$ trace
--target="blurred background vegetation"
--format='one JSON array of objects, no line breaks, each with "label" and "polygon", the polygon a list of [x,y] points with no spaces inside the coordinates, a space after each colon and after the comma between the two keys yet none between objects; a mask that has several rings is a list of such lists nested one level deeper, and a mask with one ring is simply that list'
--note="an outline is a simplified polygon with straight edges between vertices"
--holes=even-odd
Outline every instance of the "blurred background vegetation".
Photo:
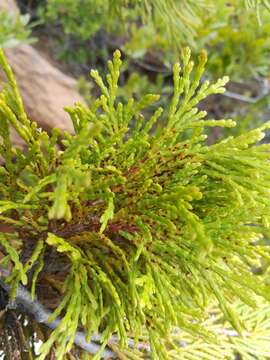
[{"label": "blurred background vegetation", "polygon": [[[37,38],[36,47],[49,55],[61,69],[77,78],[80,91],[88,101],[91,97],[91,91],[95,91],[88,81],[89,68],[95,67],[102,71],[107,60],[115,49],[120,48],[125,57],[125,72],[122,79],[123,93],[135,96],[148,92],[156,93],[162,89],[164,103],[171,94],[171,66],[178,59],[181,48],[188,45],[196,55],[203,47],[207,50],[209,58],[206,77],[215,79],[226,74],[230,76],[231,81],[225,94],[213,97],[204,104],[210,116],[222,117],[227,116],[239,119],[238,127],[230,131],[235,133],[247,127],[253,127],[269,117],[269,64],[270,42],[270,4],[265,0],[118,0],[17,0],[23,16],[16,24],[9,24],[10,30],[15,38],[7,40],[7,44],[33,36]],[[22,32],[22,25],[29,20],[33,24],[31,36],[27,27]],[[220,135],[213,129],[213,139]]]},{"label": "blurred background vegetation", "polygon": [[30,15],[28,14],[22,15],[18,15],[14,20],[7,11],[1,10],[0,13],[0,47],[6,48],[8,47],[12,47],[17,45],[21,42],[29,42],[30,38],[31,30],[29,25]]}]

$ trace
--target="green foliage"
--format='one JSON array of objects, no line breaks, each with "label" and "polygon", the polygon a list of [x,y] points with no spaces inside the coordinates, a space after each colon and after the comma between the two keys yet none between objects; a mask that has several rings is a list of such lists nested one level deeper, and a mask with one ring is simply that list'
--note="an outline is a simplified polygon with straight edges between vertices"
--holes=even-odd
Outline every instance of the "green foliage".
[{"label": "green foliage", "polygon": [[169,356],[174,359],[180,359],[187,360],[191,359],[210,360],[220,359],[221,360],[227,359],[232,360],[238,358],[242,360],[263,359],[269,359],[270,355],[269,345],[270,335],[269,308],[268,304],[258,299],[258,307],[254,309],[238,301],[234,302],[233,306],[244,322],[245,328],[242,338],[238,336],[234,329],[230,325],[227,321],[224,322],[222,315],[218,309],[213,306],[209,308],[209,315],[203,324],[204,327],[218,336],[218,343],[214,343],[206,342],[202,339],[195,339],[190,334],[179,331],[175,331],[171,338],[182,345],[177,347],[173,346],[169,352]]},{"label": "green foliage", "polygon": [[[139,16],[145,22],[152,22],[152,16],[162,19],[163,26],[166,26],[166,33],[184,38],[193,34],[194,28],[199,20],[196,12],[204,4],[204,0],[199,2],[192,0],[181,0],[181,13],[179,7],[180,3],[170,0],[142,0],[117,0],[113,1],[105,0],[88,0],[84,1],[78,0],[47,0],[45,6],[40,8],[40,14],[45,21],[60,21],[66,34],[74,34],[84,39],[86,39],[93,35],[101,28],[109,28],[115,30],[125,28],[125,23],[130,21],[135,22]],[[120,23],[114,20],[120,17]]]},{"label": "green foliage", "polygon": [[108,11],[109,3],[108,1],[96,0],[81,1],[65,0],[51,0],[47,2],[46,9],[40,9],[40,14],[44,20],[49,21],[61,21],[63,27],[66,34],[76,34],[83,39],[87,38],[95,33],[99,29],[101,25],[104,21],[104,17]]},{"label": "green foliage", "polygon": [[257,17],[260,24],[261,24],[260,11],[261,7],[265,7],[268,10],[270,10],[270,2],[267,0],[245,0],[245,3],[248,9],[249,8],[256,9]]},{"label": "green foliage", "polygon": [[31,32],[29,27],[27,25],[30,19],[30,15],[23,15],[15,17],[11,17],[6,11],[0,11],[0,47],[12,47],[17,45],[21,42],[29,41],[29,37]]},{"label": "green foliage", "polygon": [[[39,359],[44,359],[53,343],[57,341],[56,358],[60,359],[72,348],[76,329],[82,325],[88,336],[101,332],[104,348],[113,333],[118,335],[120,353],[132,353],[132,359],[141,359],[144,355],[128,348],[129,339],[150,341],[152,359],[176,358],[170,351],[180,345],[173,335],[176,328],[213,345],[217,340],[215,334],[203,327],[209,305],[216,301],[225,320],[241,335],[246,332],[239,308],[231,304],[237,298],[251,308],[263,301],[270,302],[269,286],[264,276],[253,274],[251,270],[270,260],[269,247],[260,240],[269,236],[270,207],[269,202],[269,144],[260,144],[270,123],[235,137],[229,137],[211,146],[206,143],[205,127],[235,127],[235,121],[207,119],[206,112],[198,109],[199,102],[211,95],[224,92],[228,77],[223,78],[214,83],[201,82],[207,58],[205,52],[201,52],[195,67],[189,49],[184,48],[181,55],[181,62],[173,66],[174,94],[166,108],[154,106],[160,95],[149,94],[136,101],[132,98],[120,102],[118,96],[118,85],[121,61],[119,51],[115,51],[113,60],[108,62],[109,72],[104,80],[95,69],[90,72],[101,93],[88,107],[78,104],[67,108],[74,126],[74,135],[54,130],[50,136],[27,118],[12,72],[1,52],[0,63],[6,74],[8,81],[0,96],[0,135],[2,139],[0,150],[4,163],[0,168],[0,206],[1,220],[11,226],[13,232],[1,234],[1,247],[14,267],[9,280],[15,288],[19,281],[26,282],[27,272],[37,263],[32,294],[36,283],[43,281],[37,276],[44,265],[43,271],[51,276],[49,265],[44,264],[44,258],[50,259],[56,251],[68,266],[62,273],[61,288],[62,298],[52,318],[63,314],[61,324],[52,332],[48,341],[43,344]],[[13,146],[9,138],[12,126],[24,141],[27,149],[23,151]],[[16,248],[11,247],[11,239],[17,243]],[[61,150],[56,144],[61,138]],[[155,109],[149,117],[149,109]],[[101,356],[102,349],[95,359]]]},{"label": "green foliage", "polygon": [[[201,46],[211,50],[209,57],[209,62],[211,73],[215,76],[221,76],[225,71],[232,79],[237,80],[269,75],[269,67],[267,59],[269,55],[269,42],[270,26],[269,28],[270,13],[268,9],[261,9],[259,15],[252,8],[245,12],[238,5],[238,1],[231,1],[228,7],[224,6],[224,1],[221,1],[220,6],[217,6],[216,11],[204,18],[203,24],[199,31],[201,35],[197,37],[198,42],[196,44],[197,48]],[[258,16],[260,16],[261,23],[258,27]]]},{"label": "green foliage", "polygon": [[[150,22],[139,28],[136,26],[131,26],[131,37],[123,47],[128,55],[132,58],[143,58],[145,54],[149,53],[157,57],[167,65],[176,60],[178,49],[188,43],[192,48],[194,52],[198,52],[202,48],[206,48],[209,53],[209,63],[208,70],[215,79],[225,73],[235,80],[249,78],[260,75],[266,77],[269,73],[268,57],[269,53],[269,24],[270,14],[267,8],[260,8],[261,11],[256,13],[253,8],[243,9],[244,4],[236,0],[227,1],[219,0],[214,2],[208,1],[209,9],[202,8],[198,14],[199,22],[194,24],[194,32],[193,36],[186,39],[182,39],[178,35],[177,40],[173,39],[174,46],[170,41],[167,34],[161,24],[162,12],[157,22]],[[259,17],[261,25],[258,24],[258,17]]]},{"label": "green foliage", "polygon": [[65,35],[61,41],[65,44],[69,42],[69,46],[63,45],[62,57],[69,61],[84,63],[91,60],[83,50],[84,46],[74,49],[70,49],[71,38],[81,39],[83,45],[100,30],[107,30],[108,34],[103,36],[102,47],[112,47],[111,42],[107,40],[119,36],[122,49],[130,59],[142,59],[149,54],[168,67],[177,60],[179,50],[188,44],[195,53],[199,53],[200,49],[206,48],[209,53],[209,63],[208,70],[215,79],[225,73],[235,80],[257,76],[267,76],[269,72],[268,60],[269,54],[269,39],[270,7],[268,1],[236,0],[201,1],[187,0],[147,0],[141,1],[135,0],[99,1],[89,0],[85,1],[77,0],[47,0],[46,5],[40,8],[40,15],[45,22],[61,24]]}]

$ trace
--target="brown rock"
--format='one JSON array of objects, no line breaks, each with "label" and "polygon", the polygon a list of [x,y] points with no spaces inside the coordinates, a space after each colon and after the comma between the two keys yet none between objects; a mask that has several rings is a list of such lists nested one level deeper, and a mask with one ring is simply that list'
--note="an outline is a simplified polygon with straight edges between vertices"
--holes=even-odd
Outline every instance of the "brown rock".
[{"label": "brown rock", "polygon": [[[55,127],[72,132],[72,125],[68,115],[63,109],[66,105],[71,105],[75,102],[84,102],[77,89],[76,80],[66,75],[56,68],[37,51],[31,45],[23,44],[15,48],[5,49],[8,61],[12,68],[16,78],[24,103],[27,114],[30,119],[35,121],[44,129],[48,131],[52,128]],[[14,0],[0,0],[0,10],[7,10],[11,16],[20,14],[18,8]],[[3,81],[3,73],[0,72],[0,82]],[[19,143],[17,138],[16,143]]]},{"label": "brown rock", "polygon": [[10,13],[15,15],[19,13],[19,11],[15,1],[13,0],[1,0],[0,5],[0,10],[5,10],[9,12]]},{"label": "brown rock", "polygon": [[29,117],[40,125],[44,129],[49,130],[55,126],[63,130],[72,131],[72,126],[68,115],[63,109],[66,105],[71,105],[75,102],[83,102],[83,99],[78,92],[76,88],[76,81],[70,77],[64,74],[59,70],[54,67],[46,60],[30,45],[23,44],[15,48],[5,50],[8,61],[12,68],[20,90],[25,106],[26,111]]}]

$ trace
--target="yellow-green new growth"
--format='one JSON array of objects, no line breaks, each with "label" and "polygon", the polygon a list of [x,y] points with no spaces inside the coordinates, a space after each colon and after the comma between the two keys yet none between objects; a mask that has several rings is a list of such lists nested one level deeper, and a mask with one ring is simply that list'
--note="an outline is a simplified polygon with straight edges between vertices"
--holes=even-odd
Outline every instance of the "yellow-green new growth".
[{"label": "yellow-green new growth", "polygon": [[[199,102],[209,95],[225,92],[226,77],[214,83],[200,81],[206,62],[206,53],[202,53],[194,66],[189,49],[184,49],[181,55],[181,63],[175,65],[173,73],[174,93],[167,109],[159,108],[149,115],[150,108],[160,97],[153,94],[143,96],[141,100],[127,99],[121,102],[117,95],[121,61],[118,50],[108,65],[109,71],[105,82],[97,71],[90,71],[102,94],[88,107],[79,104],[67,109],[74,126],[75,135],[63,133],[55,130],[51,136],[40,130],[25,115],[15,81],[2,53],[1,63],[8,78],[7,86],[0,96],[0,134],[3,140],[0,149],[4,162],[0,169],[0,204],[1,220],[11,226],[10,234],[1,233],[0,244],[6,256],[4,263],[13,265],[9,281],[16,290],[19,280],[26,284],[28,272],[33,268],[32,297],[38,284],[42,286],[45,278],[56,284],[62,295],[52,319],[62,314],[61,322],[41,349],[40,359],[44,359],[56,340],[56,358],[61,360],[72,347],[77,328],[82,326],[88,337],[101,332],[102,347],[94,359],[99,358],[112,335],[117,335],[120,345],[111,344],[115,350],[124,353],[131,352],[134,359],[143,358],[143,350],[129,349],[130,340],[148,342],[151,346],[151,358],[156,359],[170,359],[171,348],[179,344],[170,337],[175,327],[213,342],[213,336],[202,327],[209,302],[217,301],[224,316],[238,332],[242,332],[242,322],[230,304],[233,299],[239,298],[249,306],[256,304],[256,295],[270,301],[269,286],[261,275],[256,275],[250,270],[259,267],[261,261],[270,261],[269,248],[259,240],[269,235],[270,207],[269,202],[270,170],[269,155],[270,145],[260,143],[270,123],[237,137],[229,137],[211,146],[206,143],[205,127],[219,126],[228,127],[234,126],[234,121],[206,119],[207,113],[197,108]],[[28,150],[22,151],[11,144],[8,131],[12,125],[26,142]],[[57,146],[57,140],[62,142],[61,151]]]}]

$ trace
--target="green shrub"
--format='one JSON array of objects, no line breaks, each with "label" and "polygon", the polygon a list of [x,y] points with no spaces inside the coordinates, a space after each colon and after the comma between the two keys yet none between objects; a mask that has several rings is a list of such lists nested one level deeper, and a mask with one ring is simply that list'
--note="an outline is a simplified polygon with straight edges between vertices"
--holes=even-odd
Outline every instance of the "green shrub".
[{"label": "green shrub", "polygon": [[[100,331],[104,348],[113,333],[118,335],[120,349],[127,349],[128,339],[150,341],[152,359],[168,359],[171,347],[180,345],[169,339],[173,329],[178,328],[206,341],[215,342],[215,335],[202,327],[208,306],[216,300],[225,318],[239,334],[245,330],[240,317],[230,303],[237,299],[254,308],[260,298],[270,301],[269,286],[263,275],[256,275],[250,270],[259,267],[262,261],[269,261],[269,248],[260,239],[269,236],[270,213],[269,196],[269,144],[259,144],[269,126],[269,122],[256,129],[209,146],[206,142],[205,127],[233,127],[235,121],[206,119],[206,112],[197,109],[199,102],[210,95],[224,92],[228,78],[224,77],[215,83],[200,82],[206,64],[206,54],[202,51],[194,71],[189,49],[182,50],[181,65],[177,62],[173,68],[174,80],[174,95],[166,108],[159,108],[148,118],[144,118],[144,109],[151,108],[160,95],[149,94],[136,101],[132,99],[120,102],[117,96],[121,62],[119,50],[108,64],[109,71],[105,83],[97,71],[92,70],[91,75],[100,88],[101,95],[87,108],[80,104],[67,108],[74,126],[75,135],[53,130],[51,137],[27,117],[12,73],[1,51],[0,62],[6,74],[8,81],[0,96],[0,135],[2,140],[0,152],[5,164],[0,167],[0,220],[11,227],[10,233],[0,233],[0,244],[6,256],[4,263],[14,264],[7,282],[13,287],[13,296],[20,281],[26,286],[29,272],[33,274],[30,286],[34,296],[36,284],[41,282],[40,273],[52,276],[51,264],[58,265],[63,277],[57,282],[63,296],[52,318],[62,313],[62,321],[42,347],[39,359],[44,359],[53,343],[57,341],[56,358],[60,359],[72,348],[76,329],[82,325],[88,337]],[[10,128],[15,129],[27,146],[24,151],[11,145]],[[131,358],[138,359],[143,357],[135,349]],[[56,145],[61,139],[61,149]]]},{"label": "green shrub", "polygon": [[[47,0],[45,5],[40,8],[40,15],[46,21],[57,22],[62,25],[65,33],[79,36],[83,39],[86,39],[93,35],[101,28],[108,28],[113,31],[126,29],[129,21],[135,22],[139,18],[145,23],[151,22],[154,16],[154,21],[159,20],[165,27],[167,32],[174,36],[180,36],[184,38],[194,35],[194,29],[200,20],[196,12],[205,4],[204,0],[198,3],[193,0],[181,0],[181,2],[169,0],[150,0],[146,1],[132,0],[117,0],[113,1],[105,0],[101,1],[97,0],[78,0],[74,1],[68,0]],[[181,5],[181,14],[180,11],[180,3]],[[156,15],[159,18],[155,19]]]},{"label": "green shrub", "polygon": [[29,15],[24,15],[18,16],[14,18],[9,15],[6,11],[0,11],[0,47],[12,47],[17,45],[21,42],[29,41],[30,33],[31,33],[30,29],[27,25],[30,19]]},{"label": "green shrub", "polygon": [[[169,68],[177,59],[179,49],[188,44],[195,53],[199,53],[200,49],[206,48],[209,53],[209,63],[208,70],[215,79],[225,73],[235,80],[260,76],[267,76],[269,72],[268,60],[269,54],[269,33],[270,7],[268,1],[220,0],[216,1],[172,0],[150,0],[146,1],[130,0],[105,1],[87,0],[47,0],[46,4],[40,8],[40,14],[42,19],[50,24],[57,24],[62,26],[64,34],[61,41],[66,45],[65,37],[70,38],[81,39],[81,45],[94,36],[100,30],[108,30],[101,47],[111,47],[111,41],[107,42],[108,38],[114,40],[116,36],[121,39],[122,49],[131,59],[143,59],[147,54],[157,58],[162,63]],[[84,63],[88,58],[87,52],[83,54],[83,46],[72,50],[72,41],[68,41],[70,46],[64,46],[62,55],[66,60]]]},{"label": "green shrub", "polygon": [[77,1],[69,0],[52,0],[47,3],[46,7],[46,11],[42,10],[40,11],[40,15],[47,21],[57,22],[60,21],[66,34],[75,34],[83,39],[85,39],[91,36],[96,33],[99,29],[104,21],[104,15],[108,12],[109,2],[100,0]]},{"label": "green shrub", "polygon": [[[267,76],[269,72],[268,58],[269,54],[269,37],[270,31],[269,24],[270,14],[268,9],[262,8],[260,12],[261,25],[258,24],[258,15],[253,8],[245,10],[238,0],[234,0],[228,1],[221,0],[213,2],[208,1],[209,10],[202,7],[197,13],[199,20],[194,26],[193,36],[185,38],[178,36],[178,33],[174,36],[169,37],[165,27],[162,21],[163,16],[161,12],[155,21],[149,22],[139,28],[135,25],[131,27],[131,35],[123,47],[126,53],[132,58],[141,59],[148,53],[157,58],[167,66],[176,60],[179,48],[188,44],[196,54],[203,48],[207,49],[209,56],[208,74],[216,79],[226,73],[235,81],[241,80],[259,76]],[[179,0],[179,8],[181,3]],[[174,14],[174,18],[178,15]]]}]

